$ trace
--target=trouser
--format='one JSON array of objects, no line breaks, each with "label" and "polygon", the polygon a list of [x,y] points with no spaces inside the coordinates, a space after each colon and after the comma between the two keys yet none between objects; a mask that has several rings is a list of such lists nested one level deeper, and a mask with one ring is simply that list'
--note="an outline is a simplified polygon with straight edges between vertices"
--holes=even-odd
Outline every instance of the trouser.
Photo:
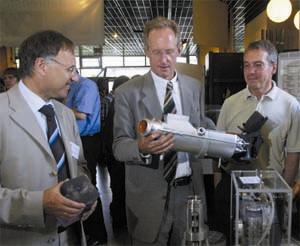
[{"label": "trouser", "polygon": [[194,194],[192,183],[183,185],[177,186],[170,185],[168,194],[168,198],[161,226],[156,240],[152,243],[146,243],[142,241],[133,238],[133,245],[139,246],[156,245],[164,246],[169,245],[179,245],[177,246],[185,245],[183,241],[186,228],[187,219],[186,217],[187,203],[188,197]]},{"label": "trouser", "polygon": [[[89,237],[102,243],[105,243],[107,240],[107,234],[105,226],[103,214],[102,205],[100,197],[99,196],[97,206],[95,210],[85,222],[84,220],[84,226],[85,232]],[[81,138],[83,146],[84,155],[87,162],[88,168],[91,174],[91,181],[96,187],[96,173],[98,161],[98,154],[100,150],[100,134],[96,134],[91,136],[82,136]]]},{"label": "trouser", "polygon": [[96,134],[89,136],[81,136],[82,143],[83,147],[84,156],[87,161],[87,165],[89,170],[91,174],[91,179],[92,183],[96,186],[96,176],[98,161],[98,155],[100,151],[100,141],[101,141],[99,132]]},{"label": "trouser", "polygon": [[112,201],[110,205],[110,213],[111,211],[113,229],[114,231],[125,227],[126,226],[125,193],[125,167],[123,162],[120,162],[116,160],[115,159],[111,154],[108,159],[108,161],[107,166],[110,177],[110,185],[112,193]]}]

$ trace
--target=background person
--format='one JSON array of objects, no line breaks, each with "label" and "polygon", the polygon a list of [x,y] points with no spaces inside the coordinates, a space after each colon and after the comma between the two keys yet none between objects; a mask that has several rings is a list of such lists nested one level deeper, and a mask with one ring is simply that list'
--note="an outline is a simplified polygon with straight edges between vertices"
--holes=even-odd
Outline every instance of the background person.
[{"label": "background person", "polygon": [[8,90],[16,84],[18,83],[19,79],[20,79],[18,70],[17,68],[9,67],[10,68],[6,68],[3,73],[3,80],[5,88],[5,90]]}]

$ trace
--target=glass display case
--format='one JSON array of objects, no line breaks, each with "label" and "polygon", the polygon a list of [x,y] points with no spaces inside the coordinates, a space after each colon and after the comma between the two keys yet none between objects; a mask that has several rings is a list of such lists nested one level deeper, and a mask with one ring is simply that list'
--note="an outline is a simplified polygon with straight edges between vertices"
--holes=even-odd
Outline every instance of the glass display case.
[{"label": "glass display case", "polygon": [[232,196],[231,203],[231,245],[262,245],[266,246],[270,245],[290,245],[291,235],[291,223],[292,201],[292,190],[278,172],[273,170],[256,171],[248,171],[240,170],[232,172],[231,192]]}]

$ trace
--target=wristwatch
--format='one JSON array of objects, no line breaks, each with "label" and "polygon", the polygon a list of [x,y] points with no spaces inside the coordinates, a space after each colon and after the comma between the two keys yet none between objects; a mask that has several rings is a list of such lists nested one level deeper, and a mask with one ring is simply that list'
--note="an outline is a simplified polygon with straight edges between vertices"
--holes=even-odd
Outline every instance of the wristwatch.
[{"label": "wristwatch", "polygon": [[140,156],[143,162],[147,165],[151,164],[152,160],[152,155],[150,154],[139,153]]}]

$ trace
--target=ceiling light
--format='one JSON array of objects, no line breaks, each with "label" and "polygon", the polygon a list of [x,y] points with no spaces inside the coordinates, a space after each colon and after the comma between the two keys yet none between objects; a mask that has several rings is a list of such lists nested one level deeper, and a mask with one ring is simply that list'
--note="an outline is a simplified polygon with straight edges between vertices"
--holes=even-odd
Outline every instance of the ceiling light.
[{"label": "ceiling light", "polygon": [[291,0],[272,0],[268,3],[267,8],[267,16],[274,22],[279,23],[284,21],[288,19],[291,13],[292,9],[292,5],[290,1]]},{"label": "ceiling light", "polygon": [[299,30],[300,22],[300,9],[295,15],[294,19],[294,23],[295,27]]},{"label": "ceiling light", "polygon": [[113,36],[113,38],[117,39],[118,38],[118,34],[116,33],[114,33]]}]

